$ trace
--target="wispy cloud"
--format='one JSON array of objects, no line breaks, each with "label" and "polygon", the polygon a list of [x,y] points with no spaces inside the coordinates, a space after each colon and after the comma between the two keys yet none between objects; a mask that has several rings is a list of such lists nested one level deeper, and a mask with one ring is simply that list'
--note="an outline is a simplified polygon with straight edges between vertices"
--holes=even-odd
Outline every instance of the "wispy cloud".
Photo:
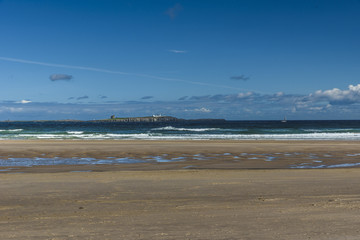
[{"label": "wispy cloud", "polygon": [[75,69],[87,71],[92,71],[113,74],[117,74],[122,75],[133,76],[145,78],[158,80],[172,82],[179,82],[196,85],[206,86],[210,87],[230,89],[237,90],[243,90],[243,89],[235,87],[225,85],[221,85],[208,83],[195,81],[191,81],[182,79],[170,78],[166,77],[156,76],[146,74],[134,73],[130,73],[119,71],[115,71],[106,69],[89,67],[70,65],[58,64],[42,62],[34,61],[27,60],[14,58],[0,57],[0,60],[19,63],[30,64],[54,67],[70,69]]},{"label": "wispy cloud", "polygon": [[184,97],[180,97],[178,100],[182,101],[187,99],[189,97],[187,96],[182,96]]},{"label": "wispy cloud", "polygon": [[11,62],[23,63],[27,64],[31,64],[45,66],[62,68],[73,69],[83,70],[99,72],[108,73],[118,74],[127,75],[132,75],[129,73],[119,71],[115,71],[99,68],[88,67],[72,65],[58,64],[42,62],[28,60],[13,58],[4,57],[0,57],[0,60]]},{"label": "wispy cloud", "polygon": [[76,99],[78,100],[89,99],[89,96],[85,95],[86,96],[77,97]]},{"label": "wispy cloud", "polygon": [[53,75],[49,75],[51,76],[49,77],[51,81],[68,81],[72,79],[73,77],[72,75],[64,74],[51,74]]},{"label": "wispy cloud", "polygon": [[153,96],[145,96],[140,99],[145,100],[146,100],[154,98]]},{"label": "wispy cloud", "polygon": [[244,75],[239,75],[237,76],[231,76],[230,79],[235,80],[246,81],[250,79],[251,78]]},{"label": "wispy cloud", "polygon": [[184,50],[180,50],[170,49],[172,50],[167,50],[170,52],[179,54],[183,53],[187,53],[188,52]]},{"label": "wispy cloud", "polygon": [[165,13],[167,15],[172,19],[173,19],[178,16],[178,15],[183,9],[182,5],[178,3],[177,3],[172,7],[167,9]]}]

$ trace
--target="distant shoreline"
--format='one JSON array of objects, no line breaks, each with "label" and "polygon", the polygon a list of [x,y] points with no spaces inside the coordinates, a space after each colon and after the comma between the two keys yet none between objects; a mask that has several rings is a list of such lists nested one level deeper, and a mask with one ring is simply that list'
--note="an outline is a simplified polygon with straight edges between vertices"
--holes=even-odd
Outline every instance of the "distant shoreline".
[{"label": "distant shoreline", "polygon": [[115,117],[107,119],[89,120],[77,120],[73,119],[53,120],[8,120],[0,121],[1,122],[94,122],[98,123],[105,122],[118,122],[127,123],[136,122],[140,123],[153,122],[186,122],[203,121],[220,122],[224,122],[228,120],[222,119],[211,119],[213,118],[205,119],[183,119],[170,116],[147,116],[145,117],[133,117],[115,118]]}]

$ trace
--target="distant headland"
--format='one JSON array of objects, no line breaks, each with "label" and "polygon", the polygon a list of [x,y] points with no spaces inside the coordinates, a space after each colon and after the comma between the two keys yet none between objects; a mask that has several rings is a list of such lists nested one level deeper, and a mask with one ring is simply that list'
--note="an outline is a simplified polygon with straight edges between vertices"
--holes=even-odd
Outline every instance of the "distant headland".
[{"label": "distant headland", "polygon": [[151,116],[139,117],[131,117],[119,118],[114,116],[116,115],[112,115],[109,119],[93,120],[89,122],[137,122],[141,123],[150,122],[176,122],[195,121],[227,121],[224,119],[182,119],[170,116],[155,115]]},{"label": "distant headland", "polygon": [[87,120],[66,119],[62,120],[40,120],[20,121],[12,120],[0,121],[1,122],[95,122],[99,123],[104,122],[104,123],[111,122],[132,123],[144,123],[165,122],[186,122],[205,121],[224,122],[227,120],[223,119],[183,119],[170,116],[156,115],[140,117],[117,117],[113,114],[109,119]]}]

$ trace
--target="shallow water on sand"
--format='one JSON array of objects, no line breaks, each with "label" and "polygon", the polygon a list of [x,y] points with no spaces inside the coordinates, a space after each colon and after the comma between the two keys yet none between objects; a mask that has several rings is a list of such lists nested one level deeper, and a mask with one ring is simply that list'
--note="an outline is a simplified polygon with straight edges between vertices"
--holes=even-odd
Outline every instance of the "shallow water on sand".
[{"label": "shallow water on sand", "polygon": [[[154,156],[144,156],[139,158],[127,157],[108,157],[100,159],[94,158],[76,158],[78,157],[68,158],[57,157],[49,158],[45,157],[25,158],[15,158],[13,157],[0,159],[0,167],[22,167],[43,166],[66,165],[108,165],[131,164],[138,164],[147,163],[162,164],[176,162],[198,161],[201,162],[206,161],[210,162],[223,161],[236,163],[254,161],[263,162],[264,168],[269,167],[269,164],[275,163],[287,162],[287,168],[303,169],[306,168],[335,168],[358,167],[360,166],[360,153],[355,153],[349,154],[345,153],[341,156],[334,156],[330,154],[319,154],[311,153],[289,152],[263,153],[259,154],[253,153],[241,153],[235,154],[228,152],[221,154],[218,153],[214,154],[209,153],[205,154],[198,153],[192,155],[186,154],[182,154],[178,156],[170,156],[166,154]],[[9,169],[0,169],[0,172],[5,172]],[[192,164],[184,168],[193,168]]]}]

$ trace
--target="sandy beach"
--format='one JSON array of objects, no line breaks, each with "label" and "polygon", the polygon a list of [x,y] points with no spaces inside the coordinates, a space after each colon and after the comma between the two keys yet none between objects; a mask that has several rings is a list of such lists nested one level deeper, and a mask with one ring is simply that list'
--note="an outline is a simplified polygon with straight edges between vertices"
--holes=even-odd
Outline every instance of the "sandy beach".
[{"label": "sandy beach", "polygon": [[[15,158],[65,158],[70,159],[75,158],[70,166],[48,166],[18,167],[14,170],[6,167],[0,167],[9,171],[32,172],[53,172],[75,170],[113,171],[118,170],[158,170],[162,169],[173,170],[188,168],[193,169],[283,169],[308,167],[337,166],[344,164],[356,164],[360,162],[360,143],[356,141],[224,141],[144,141],[140,140],[130,141],[105,140],[101,141],[59,140],[3,140],[0,145],[0,155],[1,159]],[[129,163],[125,164],[78,166],[76,160],[82,158],[93,158],[97,159],[124,158],[143,160],[142,164],[133,164]],[[162,158],[160,162],[150,159]]]},{"label": "sandy beach", "polygon": [[292,166],[333,166],[341,164],[359,162],[360,143],[353,141],[292,141],[288,142],[282,141],[0,141],[0,154],[2,159],[14,158],[55,157],[81,157],[104,158],[110,157],[147,158],[151,156],[161,156],[168,159],[183,156],[182,161],[159,162],[153,161],[142,163],[107,165],[68,165],[21,167],[0,167],[0,227],[1,239],[291,239],[358,239],[360,218],[360,168],[306,169],[288,169]]}]

